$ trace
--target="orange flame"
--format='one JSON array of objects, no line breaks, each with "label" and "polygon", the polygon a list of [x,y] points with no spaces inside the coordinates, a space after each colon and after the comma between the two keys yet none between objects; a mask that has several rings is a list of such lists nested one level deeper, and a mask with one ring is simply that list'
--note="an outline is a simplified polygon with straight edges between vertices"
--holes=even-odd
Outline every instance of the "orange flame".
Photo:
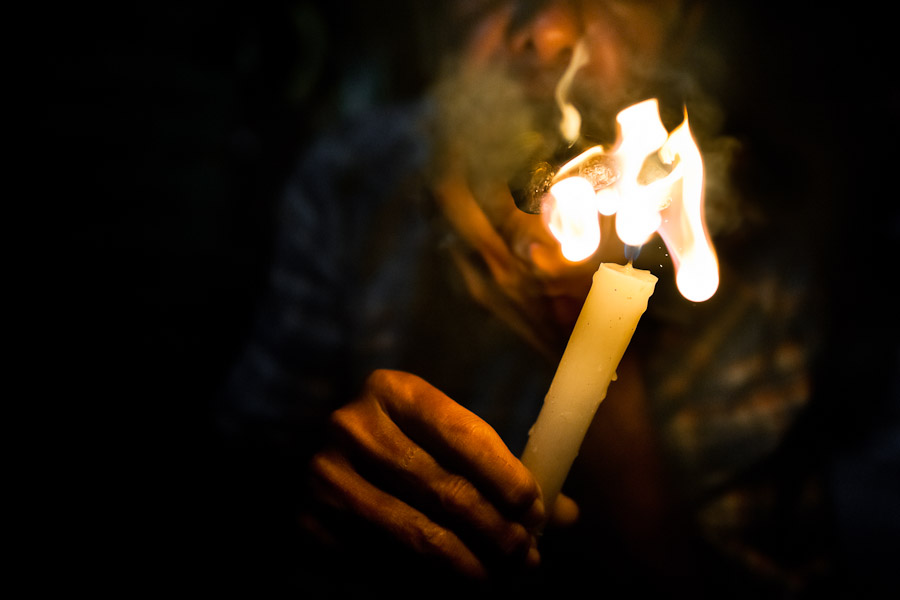
[{"label": "orange flame", "polygon": [[[600,242],[599,215],[616,215],[616,234],[626,245],[642,246],[655,233],[659,233],[673,259],[678,289],[686,299],[697,302],[707,300],[715,293],[719,283],[718,261],[705,224],[703,187],[704,177],[702,157],[690,130],[686,111],[683,123],[668,134],[660,119],[657,100],[652,99],[627,107],[617,115],[618,141],[610,151],[598,146],[589,149],[562,167],[556,176],[548,198],[549,225],[552,233],[560,242],[563,255],[574,262],[586,259],[596,251]],[[615,177],[598,177],[593,167],[599,161],[604,161],[615,169]]]}]

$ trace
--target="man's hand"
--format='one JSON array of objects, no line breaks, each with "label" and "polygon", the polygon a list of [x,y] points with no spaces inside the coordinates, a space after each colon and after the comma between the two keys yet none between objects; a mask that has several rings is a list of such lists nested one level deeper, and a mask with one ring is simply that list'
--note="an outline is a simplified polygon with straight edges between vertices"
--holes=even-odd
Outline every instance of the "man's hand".
[{"label": "man's hand", "polygon": [[[370,375],[358,399],[332,413],[328,446],[313,457],[310,473],[316,502],[363,519],[416,553],[437,558],[461,573],[477,578],[485,576],[492,567],[506,568],[535,565],[540,561],[533,532],[544,522],[545,514],[538,484],[488,424],[423,380],[408,373],[381,370]],[[566,498],[562,504],[571,512],[572,502]]]}]

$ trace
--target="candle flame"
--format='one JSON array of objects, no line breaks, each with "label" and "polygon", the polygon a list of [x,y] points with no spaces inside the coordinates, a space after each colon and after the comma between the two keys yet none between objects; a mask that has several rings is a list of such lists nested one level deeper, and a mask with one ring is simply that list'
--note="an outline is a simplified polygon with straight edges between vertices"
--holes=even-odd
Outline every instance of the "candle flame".
[{"label": "candle flame", "polygon": [[557,182],[550,188],[550,195],[556,200],[543,215],[546,215],[548,227],[560,243],[562,255],[572,262],[582,261],[591,256],[598,248],[600,241],[600,224],[594,199],[595,195],[594,189],[590,182],[580,177],[570,177]]},{"label": "candle flame", "polygon": [[[642,246],[654,233],[658,233],[668,248],[676,271],[676,283],[681,294],[690,301],[699,302],[709,299],[715,292],[719,283],[718,261],[704,220],[704,173],[702,157],[690,130],[687,112],[682,123],[669,134],[660,120],[658,102],[652,99],[628,107],[617,115],[618,141],[609,151],[601,146],[592,147],[562,167],[554,178],[547,200],[548,227],[561,244],[563,255],[574,262],[586,259],[596,251],[600,242],[599,215],[616,215],[616,234],[628,246]],[[613,169],[616,175],[610,176],[609,169]]]}]

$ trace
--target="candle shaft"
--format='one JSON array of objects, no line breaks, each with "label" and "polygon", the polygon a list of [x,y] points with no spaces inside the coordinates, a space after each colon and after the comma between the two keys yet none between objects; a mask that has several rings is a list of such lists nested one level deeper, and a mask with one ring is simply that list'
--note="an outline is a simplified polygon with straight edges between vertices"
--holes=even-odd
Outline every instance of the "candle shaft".
[{"label": "candle shaft", "polygon": [[594,275],[592,285],[569,340],[539,415],[529,433],[529,439],[522,456],[522,462],[533,474],[541,487],[547,509],[551,509],[577,455],[585,435],[600,403],[605,397],[609,384],[615,377],[615,372],[654,290],[657,278],[647,271],[604,262]]}]

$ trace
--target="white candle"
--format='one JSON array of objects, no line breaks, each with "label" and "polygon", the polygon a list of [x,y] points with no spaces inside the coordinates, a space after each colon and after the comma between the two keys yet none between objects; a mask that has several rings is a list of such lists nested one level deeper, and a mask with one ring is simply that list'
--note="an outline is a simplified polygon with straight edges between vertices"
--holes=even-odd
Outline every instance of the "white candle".
[{"label": "white candle", "polygon": [[609,384],[616,377],[615,372],[654,290],[657,278],[648,271],[604,262],[594,275],[592,285],[564,352],[540,413],[529,434],[529,439],[522,456],[522,462],[532,473],[541,487],[546,508],[551,509],[562,487],[599,405],[606,395]]}]

